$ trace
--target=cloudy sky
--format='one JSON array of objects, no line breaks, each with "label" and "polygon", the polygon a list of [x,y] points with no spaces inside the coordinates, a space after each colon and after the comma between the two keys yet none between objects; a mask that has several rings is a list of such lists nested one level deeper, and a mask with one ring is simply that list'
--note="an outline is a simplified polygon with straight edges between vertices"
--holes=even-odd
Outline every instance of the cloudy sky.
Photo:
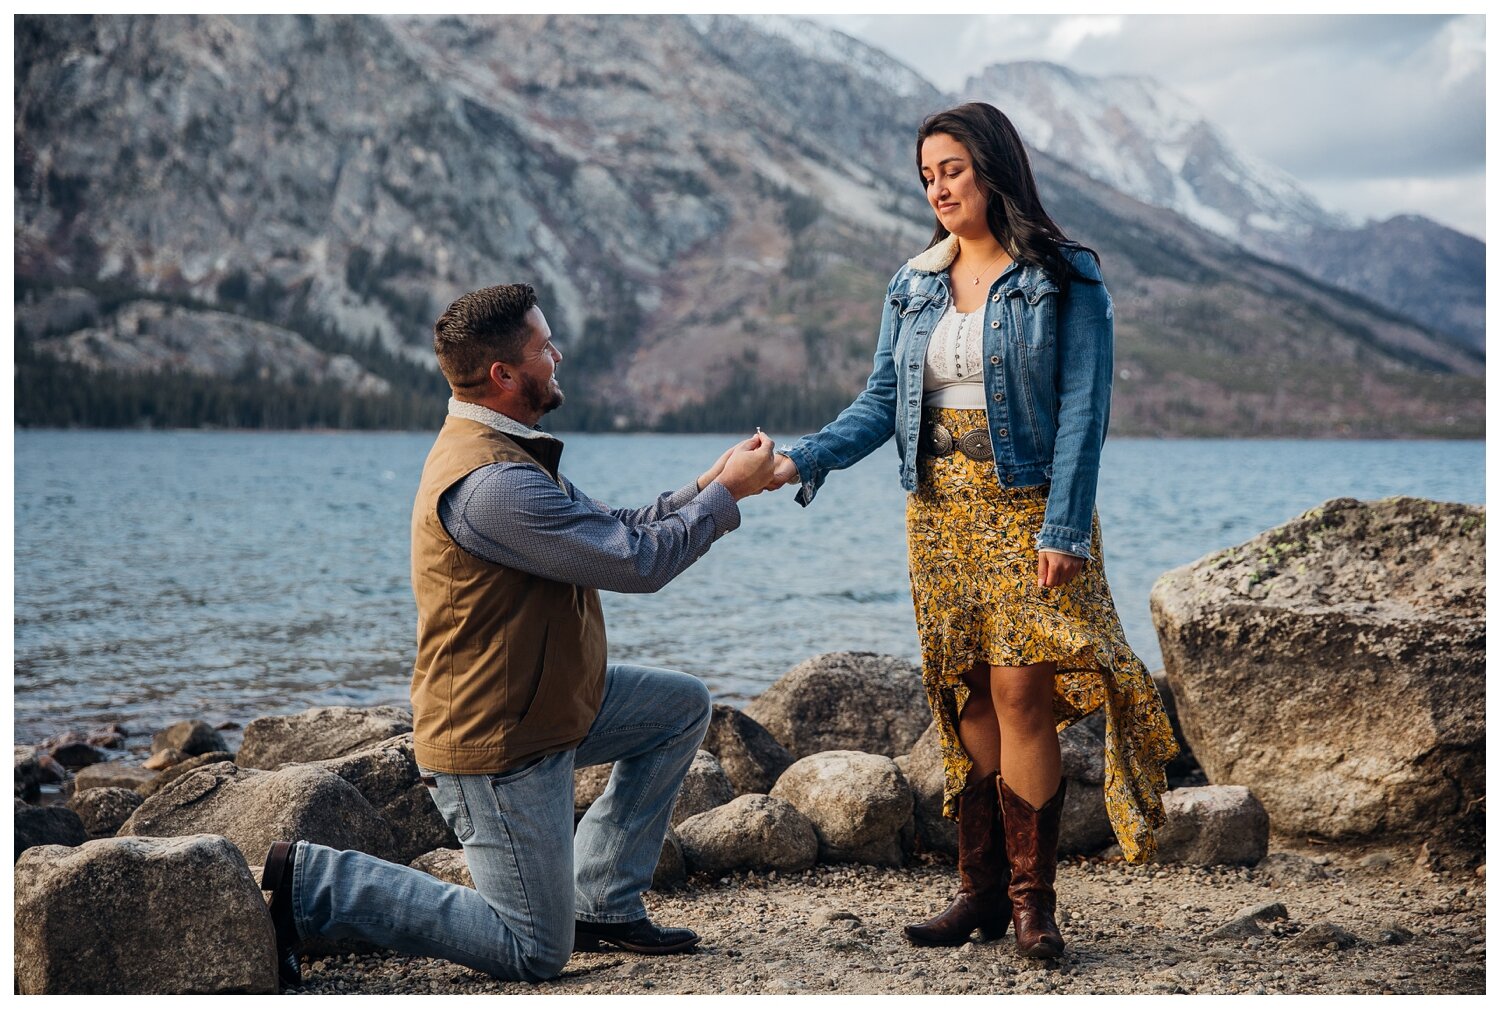
[{"label": "cloudy sky", "polygon": [[1481,238],[1485,235],[1485,56],[1483,15],[1030,15],[994,13],[942,15],[826,15],[814,17],[894,55],[944,90],[961,94],[966,78],[988,64],[1023,59],[1052,61],[1091,75],[1122,73],[1150,76],[1194,102],[1240,151],[1289,171],[1326,205],[1361,220],[1414,211]]}]

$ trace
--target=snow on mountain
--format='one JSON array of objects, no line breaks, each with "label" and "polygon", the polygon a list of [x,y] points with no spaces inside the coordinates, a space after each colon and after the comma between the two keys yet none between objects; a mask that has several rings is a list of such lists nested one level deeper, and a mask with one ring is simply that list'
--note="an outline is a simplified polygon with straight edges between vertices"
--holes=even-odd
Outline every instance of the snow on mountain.
[{"label": "snow on mountain", "polygon": [[[761,33],[783,39],[804,55],[819,61],[841,64],[859,76],[877,83],[900,97],[909,98],[933,91],[932,85],[913,70],[878,49],[828,26],[787,15],[765,15],[749,14],[733,16],[735,21],[757,29]],[[725,15],[694,15],[689,18],[700,30]]]},{"label": "snow on mountain", "polygon": [[1256,232],[1303,234],[1317,228],[1350,227],[1350,220],[1325,209],[1286,172],[1237,151],[1194,105],[1150,78],[1123,75],[1089,76],[1043,61],[1022,61],[992,65],[966,82],[964,96],[993,103],[1008,114],[1025,141],[1118,190],[1150,204],[1174,210],[1211,231],[1236,240],[1251,238]]}]

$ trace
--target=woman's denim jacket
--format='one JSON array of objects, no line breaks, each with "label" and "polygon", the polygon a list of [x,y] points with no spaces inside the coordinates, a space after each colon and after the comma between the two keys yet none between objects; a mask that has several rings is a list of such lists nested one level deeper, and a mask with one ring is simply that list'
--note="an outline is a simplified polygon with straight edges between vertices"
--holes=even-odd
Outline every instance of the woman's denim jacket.
[{"label": "woman's denim jacket", "polygon": [[[1063,248],[1079,273],[1095,282],[1073,278],[1067,300],[1060,302],[1058,285],[1036,266],[1012,263],[991,286],[984,307],[984,389],[997,478],[1004,487],[1025,487],[1051,482],[1037,548],[1058,550],[1088,559],[1100,456],[1108,424],[1113,361],[1113,307],[1095,259],[1089,253]],[[809,505],[829,471],[853,465],[894,435],[897,440],[901,485],[909,492],[916,490],[924,360],[931,333],[951,300],[946,271],[957,253],[957,241],[952,236],[903,265],[888,286],[872,372],[865,390],[827,426],[784,449],[800,472],[799,504]]]}]

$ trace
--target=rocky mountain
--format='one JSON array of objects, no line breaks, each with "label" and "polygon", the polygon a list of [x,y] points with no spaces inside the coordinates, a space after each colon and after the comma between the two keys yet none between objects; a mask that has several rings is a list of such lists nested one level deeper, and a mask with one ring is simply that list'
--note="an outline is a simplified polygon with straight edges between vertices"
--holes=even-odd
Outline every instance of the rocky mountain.
[{"label": "rocky mountain", "polygon": [[[454,296],[486,283],[533,282],[566,354],[561,377],[570,394],[558,427],[794,430],[826,421],[864,384],[885,282],[898,264],[925,246],[932,219],[915,182],[914,126],[950,100],[898,63],[835,32],[732,17],[110,17],[18,17],[15,32],[15,230],[18,318],[73,289],[132,313],[77,328],[17,329],[25,359],[118,370],[143,361],[180,373],[157,318],[138,303],[171,302],[198,314],[191,324],[277,342],[271,331],[227,326],[224,314],[304,337],[331,361],[341,353],[398,392],[419,386],[389,355],[429,364],[431,321]],[[1033,162],[1054,218],[1101,254],[1118,310],[1116,433],[1473,435],[1483,431],[1483,357],[1449,338],[1276,263],[1039,153]]]},{"label": "rocky mountain", "polygon": [[990,101],[1008,112],[1025,141],[1137,200],[1178,212],[1204,228],[1340,288],[1361,295],[1482,350],[1484,346],[1484,243],[1430,220],[1409,214],[1361,225],[1324,208],[1287,173],[1240,152],[1190,102],[1150,78],[1126,75],[1091,76],[1045,61],[1020,61],[992,65],[966,81],[963,97]]}]

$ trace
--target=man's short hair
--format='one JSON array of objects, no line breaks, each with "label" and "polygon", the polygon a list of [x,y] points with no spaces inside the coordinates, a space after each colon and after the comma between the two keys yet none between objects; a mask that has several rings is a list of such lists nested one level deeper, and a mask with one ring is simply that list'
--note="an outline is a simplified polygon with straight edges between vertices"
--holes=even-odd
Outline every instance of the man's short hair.
[{"label": "man's short hair", "polygon": [[491,364],[497,361],[512,363],[520,360],[529,331],[524,317],[536,304],[536,293],[528,283],[491,286],[463,295],[448,306],[434,324],[434,349],[442,372],[454,390],[471,389],[484,385]]}]

